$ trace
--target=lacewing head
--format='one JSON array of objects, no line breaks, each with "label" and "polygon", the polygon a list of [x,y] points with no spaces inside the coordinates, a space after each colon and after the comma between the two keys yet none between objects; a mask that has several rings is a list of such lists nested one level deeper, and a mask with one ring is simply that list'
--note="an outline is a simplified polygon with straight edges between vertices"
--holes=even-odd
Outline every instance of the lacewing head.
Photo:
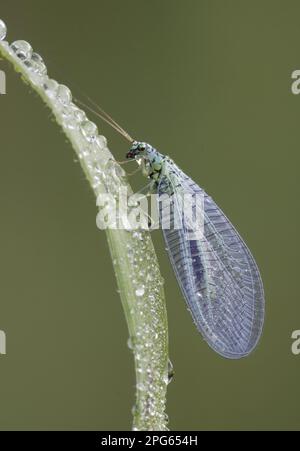
[{"label": "lacewing head", "polygon": [[146,155],[149,145],[143,142],[134,141],[130,149],[126,155],[126,158],[129,159],[136,159],[137,157],[141,157]]}]

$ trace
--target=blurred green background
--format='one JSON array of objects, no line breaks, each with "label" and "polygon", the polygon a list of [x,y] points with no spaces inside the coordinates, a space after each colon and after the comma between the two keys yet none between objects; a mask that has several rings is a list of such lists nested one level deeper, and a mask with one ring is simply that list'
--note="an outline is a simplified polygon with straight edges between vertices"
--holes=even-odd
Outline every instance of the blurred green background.
[{"label": "blurred green background", "polygon": [[[298,0],[184,0],[87,0],[83,2],[64,1],[16,0],[1,2],[0,16],[8,25],[8,40],[25,39],[45,58],[50,76],[70,86],[76,85],[106,109],[136,138],[148,141],[175,160],[179,166],[211,194],[237,227],[253,252],[261,270],[266,292],[266,320],[263,338],[255,353],[242,361],[228,361],[215,354],[201,339],[190,318],[166,256],[160,231],[153,234],[165,280],[170,332],[170,353],[175,369],[175,378],[168,390],[168,411],[172,430],[225,429],[300,429],[300,358],[291,353],[291,332],[300,328],[300,309],[298,281],[299,226],[300,98],[291,94],[291,72],[300,68],[299,38],[300,4]],[[0,356],[0,429],[71,429],[126,430],[131,428],[131,408],[134,402],[134,372],[132,355],[126,344],[128,335],[104,233],[97,230],[95,200],[70,146],[38,97],[29,94],[29,90],[5,62],[0,61],[0,68],[7,73],[7,96],[0,96],[1,136],[0,192],[1,229],[0,240],[0,328],[7,334],[7,356]],[[98,123],[117,159],[123,159],[128,145],[104,124]],[[140,187],[146,182],[137,174],[133,185]]]}]

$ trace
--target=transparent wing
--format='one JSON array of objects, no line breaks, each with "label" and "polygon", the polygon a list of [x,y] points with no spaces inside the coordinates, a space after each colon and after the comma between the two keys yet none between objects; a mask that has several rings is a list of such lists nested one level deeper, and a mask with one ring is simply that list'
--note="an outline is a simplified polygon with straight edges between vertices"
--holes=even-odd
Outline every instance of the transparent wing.
[{"label": "transparent wing", "polygon": [[[157,190],[160,197],[164,194],[170,195],[172,200],[171,205],[163,202],[159,203],[160,220],[162,225],[169,223],[170,227],[162,229],[167,246],[168,254],[178,281],[196,326],[210,346],[217,352],[227,358],[236,359],[248,355],[255,347],[261,335],[264,318],[264,296],[262,283],[259,271],[253,257],[243,240],[228,219],[210,197],[172,162],[167,160],[166,175],[162,176]],[[196,199],[202,199],[203,219],[202,236],[191,235],[191,225],[183,213],[182,204],[183,194],[188,194]],[[193,206],[195,210],[198,201],[196,200]]]}]

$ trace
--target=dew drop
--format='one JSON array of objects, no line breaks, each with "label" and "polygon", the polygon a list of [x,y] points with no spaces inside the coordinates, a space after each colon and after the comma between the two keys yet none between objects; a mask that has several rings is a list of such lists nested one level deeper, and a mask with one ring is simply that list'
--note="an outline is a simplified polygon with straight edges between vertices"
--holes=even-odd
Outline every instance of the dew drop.
[{"label": "dew drop", "polygon": [[68,105],[71,103],[72,99],[72,95],[70,89],[64,85],[59,85],[57,91],[57,99],[64,105]]},{"label": "dew drop", "polygon": [[47,73],[47,69],[42,58],[39,54],[34,52],[35,53],[32,53],[31,59],[25,61],[24,64],[32,71],[40,75],[46,75]]},{"label": "dew drop", "polygon": [[[139,232],[135,231],[133,234],[133,238],[140,239],[138,240],[143,241],[143,235]],[[144,259],[145,258],[142,258],[142,262]]]},{"label": "dew drop", "polygon": [[74,104],[73,108],[74,110],[74,117],[77,122],[81,122],[86,121],[86,113],[82,110],[78,108]]},{"label": "dew drop", "polygon": [[139,391],[145,391],[145,387],[143,383],[138,383],[137,386],[136,386]]},{"label": "dew drop", "polygon": [[165,373],[162,378],[164,383],[166,384],[164,385],[168,385],[169,384],[169,380],[168,373]]},{"label": "dew drop", "polygon": [[34,52],[33,51],[31,59],[35,62],[38,63],[44,63],[43,59],[38,53]]},{"label": "dew drop", "polygon": [[79,128],[78,122],[76,121],[75,116],[75,112],[73,107],[72,104],[71,105],[67,105],[65,106],[61,109],[61,113],[64,118],[64,122],[63,125],[68,128],[72,130]]},{"label": "dew drop", "polygon": [[7,30],[6,24],[0,19],[0,40],[4,40],[6,36]]},{"label": "dew drop", "polygon": [[236,266],[237,267],[233,267],[233,271],[234,271],[239,274],[243,271],[242,270],[240,267]]},{"label": "dew drop", "polygon": [[174,368],[172,363],[170,359],[168,361],[168,384],[173,380],[174,374]]},{"label": "dew drop", "polygon": [[97,138],[98,132],[97,126],[92,122],[90,121],[86,121],[81,124],[81,131],[84,136],[89,142],[93,142]]},{"label": "dew drop", "polygon": [[133,350],[134,348],[134,339],[133,341],[132,337],[129,337],[127,341],[127,345],[130,350]]},{"label": "dew drop", "polygon": [[142,285],[141,287],[137,288],[135,292],[136,296],[141,297],[145,294],[145,289]]},{"label": "dew drop", "polygon": [[45,91],[48,96],[48,97],[52,98],[56,97],[58,88],[59,86],[58,82],[52,79],[47,79],[49,80],[46,80],[43,86]]},{"label": "dew drop", "polygon": [[134,252],[130,247],[127,252],[128,257],[131,258],[134,256]]},{"label": "dew drop", "polygon": [[28,59],[24,61],[25,66],[31,71],[39,75],[46,75],[47,73],[47,69],[44,63],[42,62],[35,62],[35,61],[31,59]]},{"label": "dew drop", "polygon": [[32,49],[31,45],[27,42],[23,40],[19,40],[14,42],[11,44],[11,49],[14,51],[18,58],[19,58],[22,60],[24,60],[31,59],[32,55]]},{"label": "dew drop", "polygon": [[88,157],[89,155],[89,150],[85,148],[84,148],[80,150],[79,153],[79,157],[80,159],[84,159]]},{"label": "dew drop", "polygon": [[124,177],[126,174],[125,170],[120,166],[117,163],[114,168],[115,169],[115,173],[116,177]]},{"label": "dew drop", "polygon": [[67,107],[62,108],[61,113],[64,119],[71,117],[73,115],[73,111],[70,108],[66,106]]},{"label": "dew drop", "polygon": [[100,134],[97,138],[97,143],[99,146],[99,147],[103,148],[107,147],[107,140],[105,136],[101,135]]}]

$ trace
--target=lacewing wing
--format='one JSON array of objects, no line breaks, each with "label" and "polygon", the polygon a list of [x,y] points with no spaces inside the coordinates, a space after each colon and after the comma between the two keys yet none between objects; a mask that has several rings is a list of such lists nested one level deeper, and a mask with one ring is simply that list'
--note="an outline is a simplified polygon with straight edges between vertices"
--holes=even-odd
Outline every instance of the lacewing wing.
[{"label": "lacewing wing", "polygon": [[[255,347],[261,335],[264,319],[264,293],[260,274],[254,259],[246,245],[236,230],[224,214],[208,195],[170,160],[166,159],[164,163],[167,167],[159,182],[158,191],[160,196],[166,193],[173,198],[169,209],[165,208],[163,202],[159,202],[159,209],[161,222],[170,221],[171,228],[163,228],[163,232],[169,257],[178,282],[194,321],[195,325],[209,345],[218,353],[227,358],[236,359],[247,356]],[[191,240],[189,226],[182,211],[180,198],[186,193],[203,196],[204,221],[202,237]],[[173,228],[175,221],[182,226],[177,229]]]}]

